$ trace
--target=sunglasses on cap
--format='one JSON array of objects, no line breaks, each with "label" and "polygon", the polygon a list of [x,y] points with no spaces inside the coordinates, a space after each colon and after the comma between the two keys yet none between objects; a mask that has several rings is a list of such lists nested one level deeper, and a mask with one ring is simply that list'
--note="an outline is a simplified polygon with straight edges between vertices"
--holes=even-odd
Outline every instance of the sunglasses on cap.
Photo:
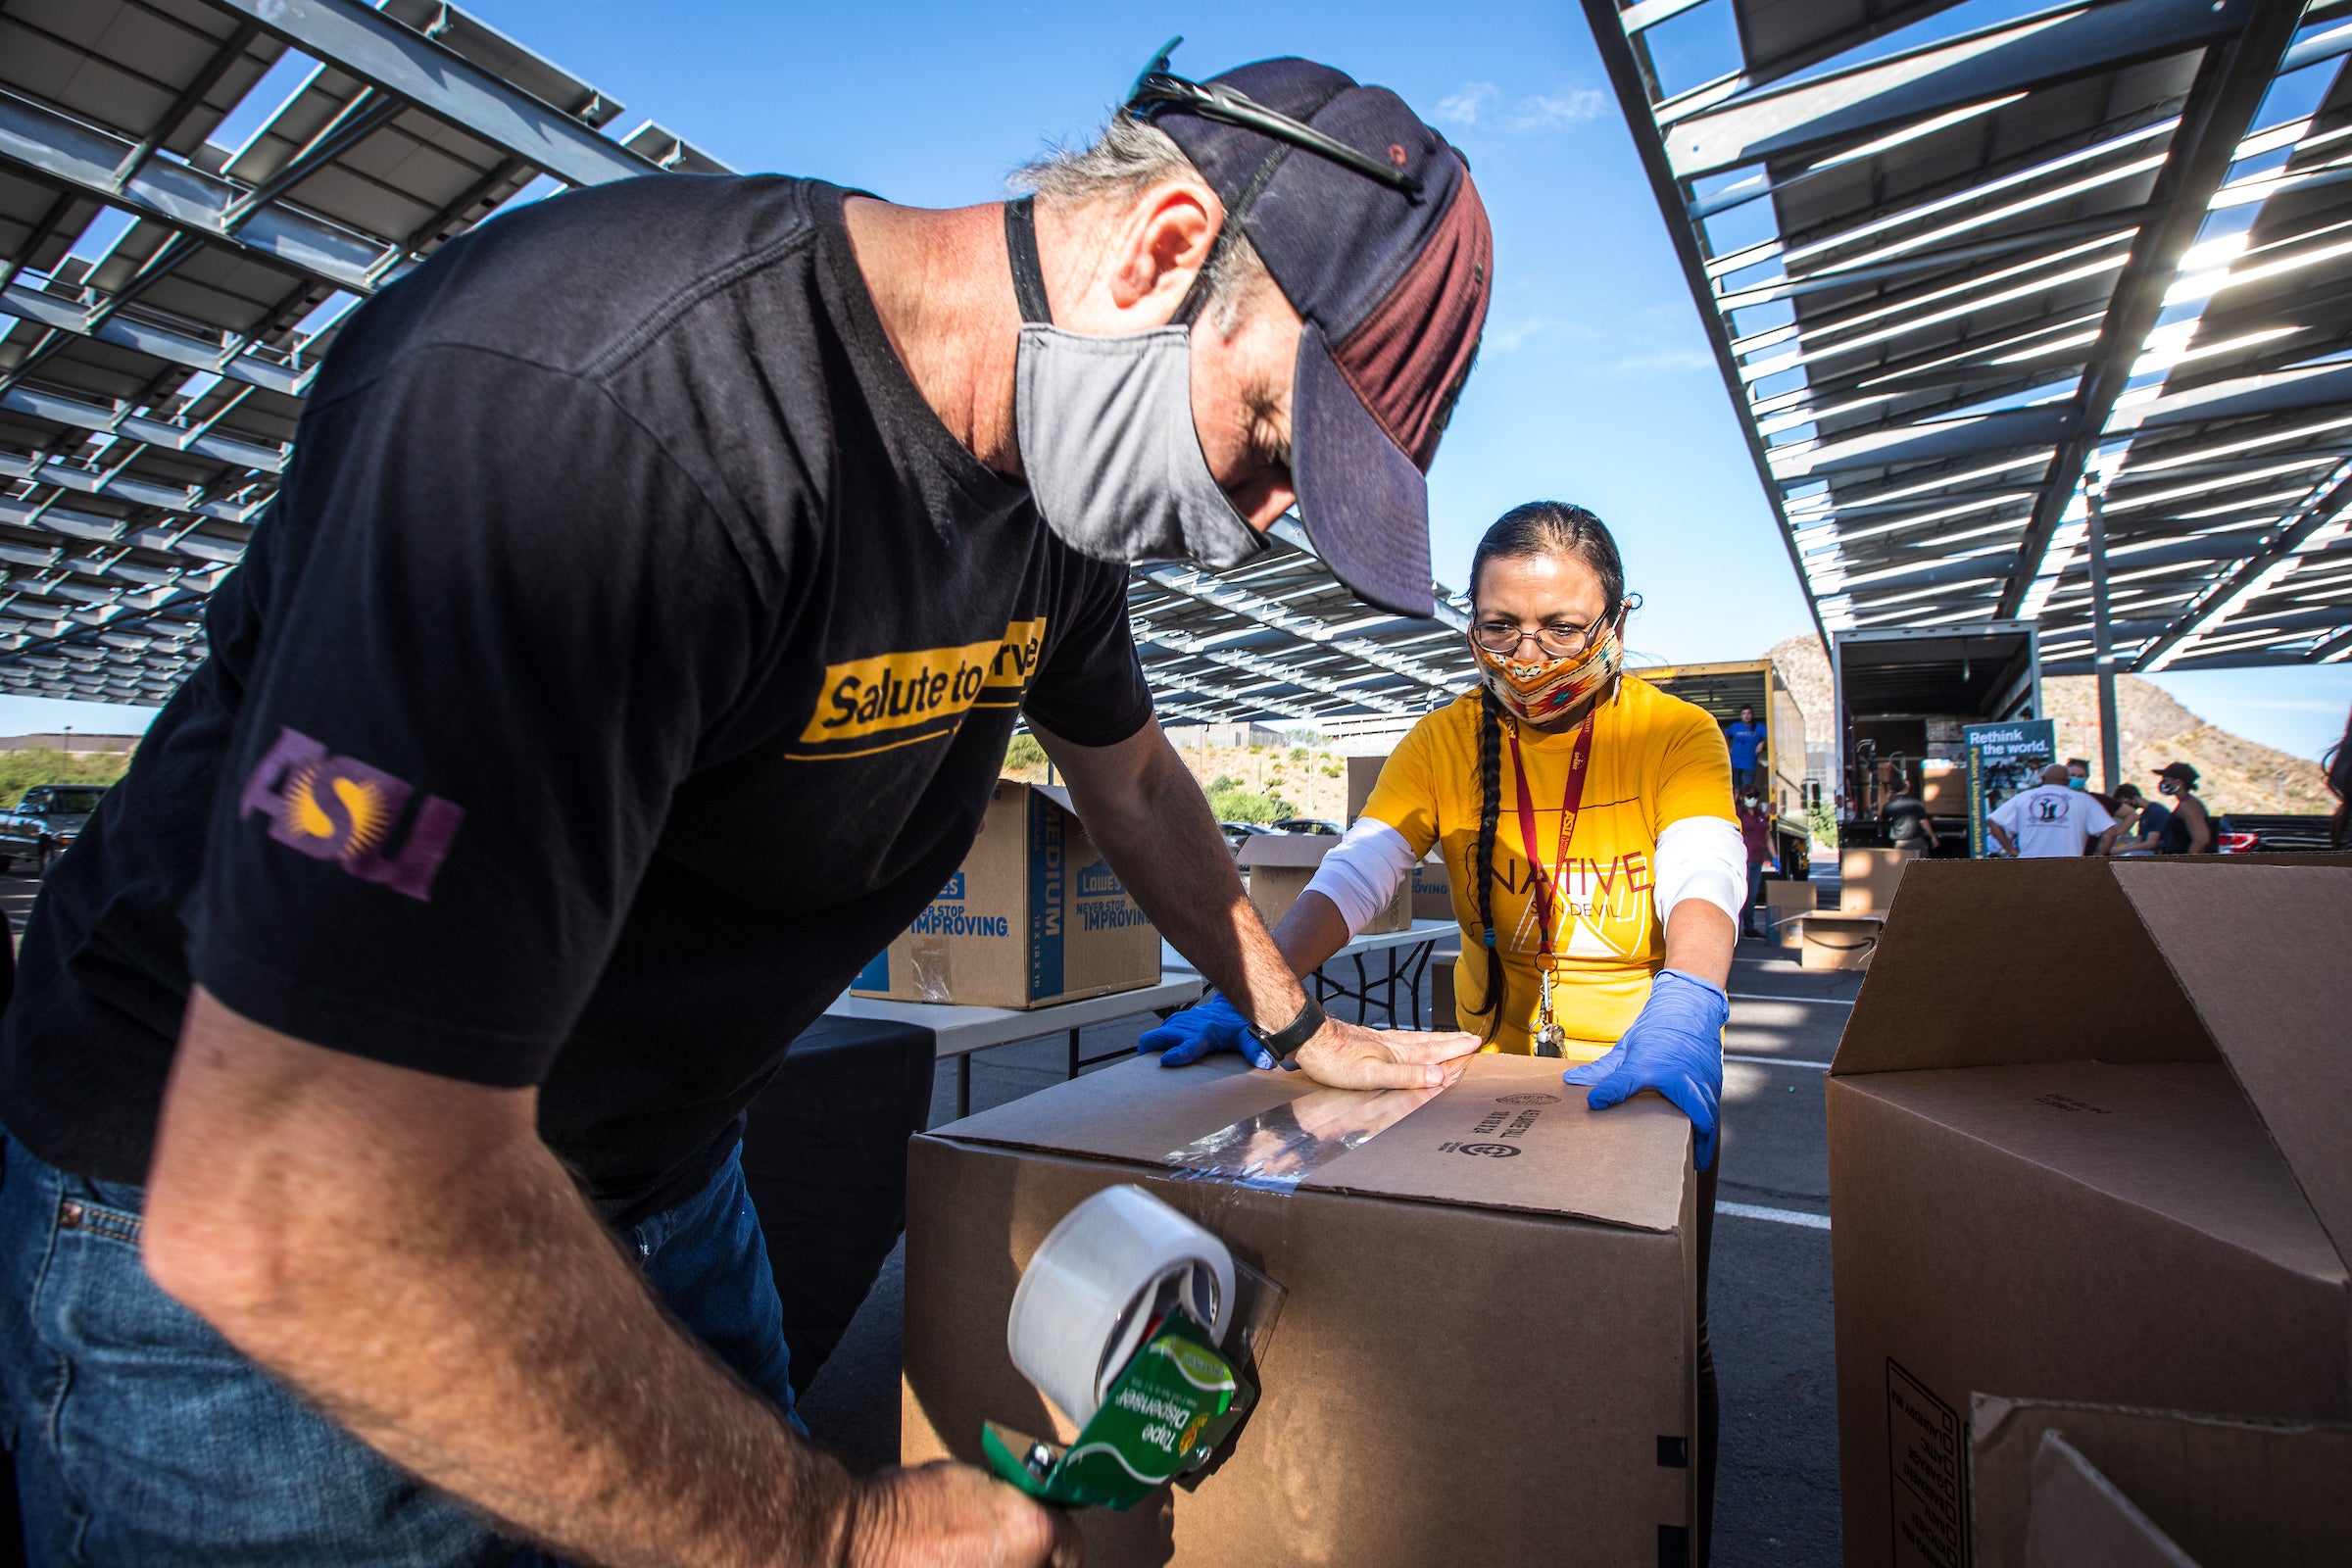
[{"label": "sunglasses on cap", "polygon": [[1172,38],[1149,62],[1132,86],[1123,112],[1148,123],[1155,110],[1171,107],[1209,120],[1259,133],[1324,159],[1417,200],[1425,189],[1422,179],[1296,120],[1258,103],[1225,83],[1200,83],[1169,72],[1169,56],[1183,40],[1181,34]]}]

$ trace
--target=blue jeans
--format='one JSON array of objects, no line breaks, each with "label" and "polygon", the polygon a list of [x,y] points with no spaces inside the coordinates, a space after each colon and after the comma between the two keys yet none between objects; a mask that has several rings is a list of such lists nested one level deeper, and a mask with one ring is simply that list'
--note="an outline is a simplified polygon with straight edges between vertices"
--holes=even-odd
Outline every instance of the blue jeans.
[{"label": "blue jeans", "polygon": [[[15,1453],[29,1562],[36,1568],[67,1564],[336,1568],[539,1564],[547,1559],[397,1467],[297,1399],[149,1280],[138,1253],[143,1191],[61,1173],[8,1139],[0,1145],[0,1437]],[[793,1420],[781,1309],[757,1217],[746,1192],[737,1152],[698,1194],[634,1227],[622,1238],[669,1313]]]}]

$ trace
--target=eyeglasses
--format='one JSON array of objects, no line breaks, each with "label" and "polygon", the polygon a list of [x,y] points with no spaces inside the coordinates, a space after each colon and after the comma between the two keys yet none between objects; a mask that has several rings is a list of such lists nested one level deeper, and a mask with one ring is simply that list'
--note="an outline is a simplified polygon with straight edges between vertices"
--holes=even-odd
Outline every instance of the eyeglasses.
[{"label": "eyeglasses", "polygon": [[1422,179],[1294,119],[1259,104],[1225,83],[1199,83],[1169,72],[1169,56],[1183,40],[1181,34],[1170,39],[1144,69],[1132,88],[1124,109],[1136,119],[1149,122],[1156,108],[1170,105],[1203,118],[1259,133],[1323,158],[1416,199],[1424,192]]},{"label": "eyeglasses", "polygon": [[1553,659],[1579,656],[1592,646],[1616,612],[1606,610],[1586,626],[1554,621],[1531,631],[1503,619],[1481,620],[1472,627],[1472,639],[1483,651],[1499,656],[1514,655],[1525,641],[1534,640],[1544,655]]}]

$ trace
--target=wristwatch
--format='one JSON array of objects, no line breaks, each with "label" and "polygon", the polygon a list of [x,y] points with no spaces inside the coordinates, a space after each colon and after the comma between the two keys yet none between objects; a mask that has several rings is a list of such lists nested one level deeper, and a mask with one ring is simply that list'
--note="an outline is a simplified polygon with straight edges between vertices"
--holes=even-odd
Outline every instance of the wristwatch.
[{"label": "wristwatch", "polygon": [[1264,1033],[1251,1024],[1250,1033],[1286,1069],[1296,1069],[1296,1063],[1289,1058],[1320,1030],[1327,1018],[1324,1010],[1311,995],[1305,998],[1302,1009],[1290,1023],[1278,1031]]}]

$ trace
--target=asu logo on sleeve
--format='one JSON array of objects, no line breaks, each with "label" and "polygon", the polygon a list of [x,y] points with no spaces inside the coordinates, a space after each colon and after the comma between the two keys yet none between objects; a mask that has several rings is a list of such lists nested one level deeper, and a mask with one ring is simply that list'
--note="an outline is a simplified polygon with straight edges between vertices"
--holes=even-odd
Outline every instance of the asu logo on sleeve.
[{"label": "asu logo on sleeve", "polygon": [[287,726],[246,781],[239,803],[239,820],[258,810],[268,817],[270,838],[312,858],[332,862],[357,879],[379,884],[420,902],[429,902],[432,883],[466,812],[462,807],[436,796],[424,796],[395,847],[392,836],[412,814],[407,810],[415,791],[409,783],[358,760],[330,754],[324,744]]},{"label": "asu logo on sleeve", "polygon": [[825,672],[815,710],[787,758],[812,760],[857,757],[952,734],[972,708],[1016,708],[1039,662],[1048,621],[1038,617],[1010,622],[1001,637],[963,645],[886,654],[830,665]]}]

